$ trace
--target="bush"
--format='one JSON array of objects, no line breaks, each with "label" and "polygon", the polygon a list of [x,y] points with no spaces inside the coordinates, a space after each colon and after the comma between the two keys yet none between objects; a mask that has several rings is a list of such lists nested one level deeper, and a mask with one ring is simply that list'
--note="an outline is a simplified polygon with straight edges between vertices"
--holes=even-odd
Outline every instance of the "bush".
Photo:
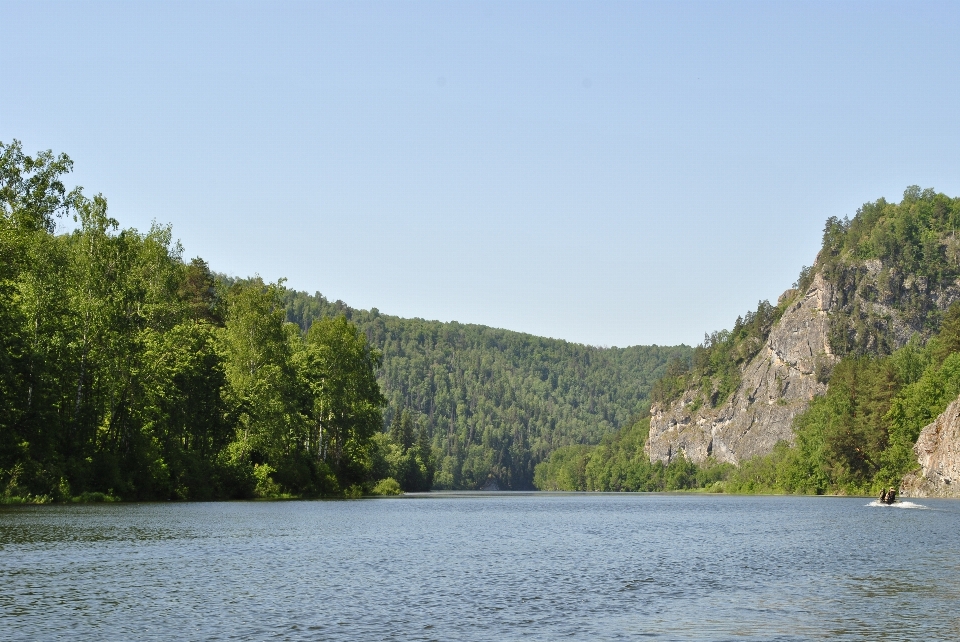
[{"label": "bush", "polygon": [[256,489],[255,491],[257,496],[266,498],[271,497],[273,498],[280,497],[282,493],[280,486],[271,478],[271,474],[276,470],[267,464],[256,464],[254,467],[254,475],[256,479]]},{"label": "bush", "polygon": [[77,503],[90,503],[117,502],[121,500],[108,491],[108,493],[98,492],[84,492],[80,495],[72,498],[72,502]]},{"label": "bush", "polygon": [[391,477],[388,477],[377,482],[369,494],[379,496],[394,496],[402,494],[402,491],[399,483]]}]

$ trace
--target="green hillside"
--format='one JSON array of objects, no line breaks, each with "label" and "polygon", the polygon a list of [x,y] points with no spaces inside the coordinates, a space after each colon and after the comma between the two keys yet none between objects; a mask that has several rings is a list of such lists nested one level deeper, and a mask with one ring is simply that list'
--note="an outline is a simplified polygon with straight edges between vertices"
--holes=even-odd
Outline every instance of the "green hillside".
[{"label": "green hillside", "polygon": [[761,302],[757,311],[737,320],[733,330],[714,333],[695,349],[691,363],[674,362],[651,390],[654,402],[667,403],[686,390],[700,389],[702,403],[721,404],[738,385],[741,368],[758,350],[785,309],[812,284],[817,274],[832,291],[836,303],[829,316],[829,342],[837,362],[825,361],[815,376],[828,384],[826,395],[814,398],[805,412],[794,419],[795,443],[780,443],[771,454],[745,462],[738,469],[708,462],[699,468],[681,460],[651,464],[643,451],[650,421],[644,420],[594,446],[557,449],[536,471],[537,487],[547,489],[588,490],[653,490],[708,487],[734,492],[836,493],[874,493],[899,481],[918,465],[912,449],[922,428],[940,414],[960,393],[960,247],[956,233],[960,223],[960,199],[910,186],[899,204],[881,200],[863,205],[852,219],[831,218],[826,222],[821,249],[813,266],[802,270],[794,289],[776,308]]},{"label": "green hillside", "polygon": [[653,382],[663,374],[669,360],[687,360],[692,350],[687,347],[638,346],[626,348],[599,348],[482,326],[399,318],[371,311],[356,310],[317,294],[286,291],[287,319],[306,329],[315,319],[343,314],[364,332],[372,346],[383,353],[383,364],[377,376],[389,405],[385,413],[388,424],[402,407],[411,410],[428,433],[438,465],[434,488],[478,488],[494,480],[500,488],[524,489],[532,487],[534,466],[559,447],[574,444],[594,444],[639,417],[648,405],[648,395]]}]

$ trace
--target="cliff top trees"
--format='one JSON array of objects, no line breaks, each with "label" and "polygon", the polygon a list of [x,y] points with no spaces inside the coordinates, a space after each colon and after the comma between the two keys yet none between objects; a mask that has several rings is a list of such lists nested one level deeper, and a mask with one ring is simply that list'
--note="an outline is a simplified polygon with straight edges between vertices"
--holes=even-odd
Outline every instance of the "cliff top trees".
[{"label": "cliff top trees", "polygon": [[727,400],[740,383],[740,375],[743,365],[759,352],[774,325],[784,311],[783,305],[774,307],[767,301],[759,301],[756,310],[747,313],[745,317],[738,317],[732,330],[721,330],[705,335],[703,343],[695,348],[690,362],[678,359],[671,360],[663,376],[653,384],[650,396],[654,403],[665,404],[677,399],[688,388],[698,389],[699,399],[697,405],[707,402],[713,407]]},{"label": "cliff top trees", "polygon": [[932,190],[911,186],[906,189],[901,203],[890,203],[883,199],[864,204],[852,219],[829,218],[825,227],[822,247],[814,267],[834,286],[838,304],[830,315],[830,346],[835,355],[890,354],[903,343],[904,333],[896,327],[905,325],[928,339],[940,325],[944,292],[953,297],[950,291],[960,274],[960,238],[956,235],[960,222],[960,198],[951,198]]}]

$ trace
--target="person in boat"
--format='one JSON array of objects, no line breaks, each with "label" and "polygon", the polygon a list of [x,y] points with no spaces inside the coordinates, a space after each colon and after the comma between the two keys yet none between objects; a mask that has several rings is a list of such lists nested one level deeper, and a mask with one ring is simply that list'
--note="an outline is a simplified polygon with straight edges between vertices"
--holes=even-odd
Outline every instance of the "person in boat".
[{"label": "person in boat", "polygon": [[894,487],[890,487],[886,494],[886,504],[892,504],[896,501],[897,491]]},{"label": "person in boat", "polygon": [[881,503],[887,503],[887,490],[882,488],[880,496],[878,501]]}]

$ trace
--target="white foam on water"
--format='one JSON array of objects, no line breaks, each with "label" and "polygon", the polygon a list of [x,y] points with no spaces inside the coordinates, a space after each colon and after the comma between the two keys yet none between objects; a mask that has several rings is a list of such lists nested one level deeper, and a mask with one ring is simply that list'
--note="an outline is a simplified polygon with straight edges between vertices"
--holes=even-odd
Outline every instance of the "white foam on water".
[{"label": "white foam on water", "polygon": [[900,501],[890,504],[883,503],[878,500],[874,500],[866,505],[869,507],[891,508],[912,509],[928,509],[928,507],[908,501]]}]

